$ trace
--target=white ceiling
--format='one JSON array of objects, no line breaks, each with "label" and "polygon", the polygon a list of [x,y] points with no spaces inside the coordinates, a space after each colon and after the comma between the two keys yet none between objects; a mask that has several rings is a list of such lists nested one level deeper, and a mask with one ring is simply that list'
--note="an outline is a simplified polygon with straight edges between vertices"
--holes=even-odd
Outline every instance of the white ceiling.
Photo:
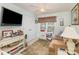
[{"label": "white ceiling", "polygon": [[[24,9],[34,13],[37,15],[42,14],[52,13],[56,12],[67,11],[72,11],[70,10],[74,7],[75,3],[16,3],[14,4]],[[46,11],[42,12],[40,11],[41,7],[42,8]]]}]

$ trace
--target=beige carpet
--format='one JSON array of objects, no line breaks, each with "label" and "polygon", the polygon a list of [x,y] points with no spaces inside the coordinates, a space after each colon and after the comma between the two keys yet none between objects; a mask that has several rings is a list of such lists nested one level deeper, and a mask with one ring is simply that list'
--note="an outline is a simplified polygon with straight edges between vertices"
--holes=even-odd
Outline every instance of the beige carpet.
[{"label": "beige carpet", "polygon": [[50,42],[51,41],[45,40],[40,39],[40,40],[37,41],[30,46],[29,45],[28,49],[24,50],[22,53],[22,54],[27,55],[48,55],[49,53],[48,47]]}]

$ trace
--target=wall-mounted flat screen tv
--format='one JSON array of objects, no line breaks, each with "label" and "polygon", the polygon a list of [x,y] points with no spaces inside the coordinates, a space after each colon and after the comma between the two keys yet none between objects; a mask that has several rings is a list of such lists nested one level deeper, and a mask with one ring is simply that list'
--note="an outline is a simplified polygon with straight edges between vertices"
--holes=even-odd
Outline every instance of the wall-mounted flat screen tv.
[{"label": "wall-mounted flat screen tv", "polygon": [[2,8],[2,16],[1,25],[4,26],[21,26],[22,24],[22,14],[20,14],[16,12],[3,7]]}]

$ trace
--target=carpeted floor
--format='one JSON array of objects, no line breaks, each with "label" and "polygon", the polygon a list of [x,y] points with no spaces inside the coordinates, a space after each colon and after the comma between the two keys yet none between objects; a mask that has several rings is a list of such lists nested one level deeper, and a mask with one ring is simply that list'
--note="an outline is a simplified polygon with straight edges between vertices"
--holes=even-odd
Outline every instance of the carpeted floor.
[{"label": "carpeted floor", "polygon": [[40,40],[37,41],[30,46],[29,45],[28,49],[24,50],[22,53],[22,54],[27,55],[48,55],[49,53],[48,47],[50,42],[51,41],[45,40],[40,39]]}]

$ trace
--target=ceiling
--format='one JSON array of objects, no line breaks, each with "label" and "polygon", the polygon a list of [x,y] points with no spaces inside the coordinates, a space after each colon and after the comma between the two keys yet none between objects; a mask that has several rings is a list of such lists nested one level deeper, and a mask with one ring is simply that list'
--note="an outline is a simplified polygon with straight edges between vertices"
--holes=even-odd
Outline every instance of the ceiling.
[{"label": "ceiling", "polygon": [[72,11],[70,10],[74,7],[75,3],[16,3],[14,4],[28,11],[35,13],[37,15],[43,14],[52,13],[64,11]]}]

